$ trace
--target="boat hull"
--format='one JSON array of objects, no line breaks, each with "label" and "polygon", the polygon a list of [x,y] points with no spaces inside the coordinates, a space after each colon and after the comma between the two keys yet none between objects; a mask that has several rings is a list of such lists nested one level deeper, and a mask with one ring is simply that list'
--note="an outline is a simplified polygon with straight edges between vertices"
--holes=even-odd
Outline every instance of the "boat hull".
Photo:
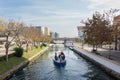
[{"label": "boat hull", "polygon": [[53,59],[54,64],[58,66],[65,66],[66,64],[66,60],[59,62],[61,61],[57,61]]}]

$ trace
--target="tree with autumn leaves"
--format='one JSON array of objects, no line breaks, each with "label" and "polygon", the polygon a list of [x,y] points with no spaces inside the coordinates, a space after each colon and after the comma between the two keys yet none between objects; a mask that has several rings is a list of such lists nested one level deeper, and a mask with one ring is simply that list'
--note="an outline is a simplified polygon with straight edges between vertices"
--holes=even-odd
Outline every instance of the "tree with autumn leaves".
[{"label": "tree with autumn leaves", "polygon": [[85,21],[84,22],[85,26],[84,31],[84,39],[86,43],[93,45],[93,50],[96,46],[96,49],[98,45],[109,44],[115,43],[115,48],[113,49],[117,50],[118,42],[119,39],[120,41],[120,35],[119,37],[120,33],[120,16],[119,19],[116,20],[116,19],[118,16],[116,18],[116,15],[118,15],[119,9],[111,9],[107,11],[106,11],[102,14],[99,12],[95,12],[92,17],[93,18],[89,18]]},{"label": "tree with autumn leaves", "polygon": [[41,41],[44,40],[44,42],[47,42],[51,39],[50,36],[42,35],[41,34],[35,27],[31,26],[26,26],[23,22],[11,20],[7,21],[0,20],[0,35],[4,35],[5,39],[6,37],[5,44],[5,50],[6,56],[5,60],[8,61],[8,54],[10,46],[12,42],[15,42],[17,46],[21,48],[24,42],[25,45],[26,43],[26,51],[28,51],[28,48],[29,44],[33,44],[34,46],[38,46],[38,43],[39,45]]},{"label": "tree with autumn leaves", "polygon": [[98,49],[96,48],[100,45],[110,43],[113,41],[113,36],[111,35],[112,33],[112,28],[109,23],[109,22],[106,18],[104,14],[100,14],[99,12],[95,12],[90,20],[89,18],[83,23],[85,23],[84,34],[84,39],[86,43],[93,45],[93,50],[97,49],[96,50]]},{"label": "tree with autumn leaves", "polygon": [[5,58],[7,62],[8,60],[8,51],[11,44],[19,35],[22,31],[23,26],[21,22],[17,22],[13,20],[8,20],[10,21],[2,21],[0,22],[1,30],[1,35],[2,35],[6,38],[5,43],[5,48],[6,58]]}]

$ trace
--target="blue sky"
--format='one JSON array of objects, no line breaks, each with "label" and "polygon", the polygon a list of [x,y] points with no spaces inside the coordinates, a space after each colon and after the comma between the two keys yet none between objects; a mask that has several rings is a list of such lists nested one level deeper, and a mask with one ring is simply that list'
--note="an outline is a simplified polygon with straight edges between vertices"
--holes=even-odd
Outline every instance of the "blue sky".
[{"label": "blue sky", "polygon": [[0,17],[6,19],[11,19],[20,20],[24,22],[25,24],[37,26],[49,27],[53,32],[57,32],[59,33],[61,37],[78,37],[77,26],[84,25],[80,23],[81,20],[85,20],[92,15],[95,11],[99,11],[101,12],[105,10],[109,10],[111,8],[117,8],[119,9],[120,7],[119,2],[120,4],[120,0],[114,1],[116,0],[0,0]]}]

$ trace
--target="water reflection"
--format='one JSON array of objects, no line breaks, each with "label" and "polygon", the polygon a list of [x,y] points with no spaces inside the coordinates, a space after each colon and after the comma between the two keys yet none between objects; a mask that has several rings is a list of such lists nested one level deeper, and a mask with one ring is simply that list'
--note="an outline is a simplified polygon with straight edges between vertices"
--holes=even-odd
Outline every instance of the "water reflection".
[{"label": "water reflection", "polygon": [[[81,57],[77,54],[67,48],[63,48],[65,47],[62,45],[56,45],[47,52],[41,56],[41,57],[31,64],[27,66],[27,67],[20,71],[15,74],[10,80],[114,80],[113,78],[109,76],[100,69],[94,65],[90,62],[89,62]],[[57,50],[63,50],[66,56],[66,59],[67,63],[65,67],[58,67],[53,64],[53,60],[52,60],[54,56],[54,54],[56,51]]]},{"label": "water reflection", "polygon": [[55,45],[53,49],[55,50],[53,51],[58,51],[59,50],[59,46],[57,46]]}]

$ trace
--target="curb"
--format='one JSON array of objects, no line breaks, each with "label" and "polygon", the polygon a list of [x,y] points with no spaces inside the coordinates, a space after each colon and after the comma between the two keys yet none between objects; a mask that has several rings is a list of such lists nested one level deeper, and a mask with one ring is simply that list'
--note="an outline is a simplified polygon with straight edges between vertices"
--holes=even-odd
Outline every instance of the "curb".
[{"label": "curb", "polygon": [[[84,58],[90,61],[99,67],[106,72],[106,73],[115,78],[118,80],[120,80],[120,73],[117,72],[109,68],[102,64],[98,62],[86,55],[82,53],[75,49],[72,50],[77,53]],[[97,56],[98,56],[98,55],[97,54]]]}]

